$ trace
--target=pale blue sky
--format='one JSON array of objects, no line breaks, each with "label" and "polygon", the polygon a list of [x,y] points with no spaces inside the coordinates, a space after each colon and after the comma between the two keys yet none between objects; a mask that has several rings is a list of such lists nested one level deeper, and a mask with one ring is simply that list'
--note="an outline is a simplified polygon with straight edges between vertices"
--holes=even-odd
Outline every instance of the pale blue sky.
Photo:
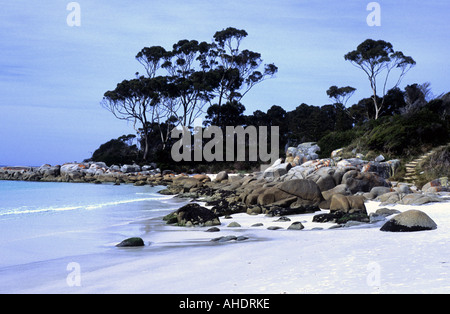
[{"label": "pale blue sky", "polygon": [[103,94],[124,79],[133,78],[135,72],[144,70],[134,57],[144,46],[161,45],[168,49],[179,39],[193,39],[210,41],[215,31],[231,26],[246,30],[249,35],[243,43],[244,48],[260,52],[265,62],[275,64],[280,68],[276,78],[262,83],[253,89],[243,100],[248,114],[258,109],[265,111],[273,105],[279,105],[289,112],[302,103],[320,106],[329,102],[325,91],[332,85],[357,87],[357,91],[348,104],[370,95],[369,85],[363,73],[344,60],[343,56],[367,38],[382,39],[391,42],[395,48],[414,58],[418,65],[407,74],[401,85],[430,82],[434,95],[450,91],[448,54],[450,50],[450,25],[448,21],[450,6],[448,0],[432,1],[416,1],[390,0],[378,1],[381,7],[381,27],[369,27],[366,22],[368,1],[256,0],[195,0],[133,1],[103,0],[79,1],[81,9],[81,27],[69,27],[66,22],[68,1],[58,0],[34,1],[0,1],[0,165],[40,165],[45,163],[56,164],[88,158],[100,144],[124,134],[134,133],[132,125],[116,119],[99,105]]}]

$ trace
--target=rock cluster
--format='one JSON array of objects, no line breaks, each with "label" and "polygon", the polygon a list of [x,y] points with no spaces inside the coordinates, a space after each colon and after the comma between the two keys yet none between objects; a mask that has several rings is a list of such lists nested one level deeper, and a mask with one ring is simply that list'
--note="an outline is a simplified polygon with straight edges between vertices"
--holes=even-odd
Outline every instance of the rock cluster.
[{"label": "rock cluster", "polygon": [[[220,224],[219,217],[240,213],[252,215],[264,214],[270,216],[283,216],[295,214],[312,213],[322,210],[329,210],[328,214],[320,213],[314,217],[314,222],[334,222],[341,225],[350,225],[354,222],[367,223],[384,221],[384,213],[367,214],[365,200],[377,200],[384,204],[398,204],[413,205],[444,201],[436,194],[450,189],[447,178],[441,178],[424,186],[423,192],[411,185],[391,182],[387,179],[398,165],[397,161],[384,161],[384,157],[380,156],[370,162],[357,158],[343,159],[337,158],[317,159],[318,146],[314,143],[306,143],[294,148],[288,148],[286,160],[280,159],[264,171],[243,175],[235,175],[223,171],[212,178],[204,174],[189,176],[185,174],[176,174],[169,170],[160,171],[155,164],[141,167],[137,165],[107,166],[102,162],[79,163],[69,163],[59,166],[44,165],[40,167],[0,167],[0,180],[53,181],[57,182],[130,183],[137,185],[167,185],[160,193],[201,200],[205,202],[211,209],[192,203],[185,206],[165,217],[167,223],[183,226],[212,226]],[[386,225],[396,229],[403,221],[400,217]],[[291,229],[301,230],[302,225],[294,225]],[[414,230],[417,225],[406,225]]]},{"label": "rock cluster", "polygon": [[[212,181],[205,178],[200,178],[193,181],[192,177],[176,176],[162,193],[176,194],[180,197],[188,197],[204,201],[211,211],[219,217],[239,213],[246,213],[250,215],[264,214],[268,216],[283,216],[295,214],[312,213],[322,210],[329,210],[329,213],[319,213],[314,216],[313,222],[331,222],[336,223],[340,226],[351,226],[361,223],[377,223],[386,221],[386,216],[393,215],[393,211],[385,210],[368,215],[365,205],[366,200],[377,200],[385,204],[397,204],[416,205],[431,202],[440,202],[445,200],[433,193],[425,193],[411,185],[401,183],[391,182],[386,178],[388,172],[392,170],[393,165],[397,166],[396,161],[384,162],[384,157],[378,156],[374,162],[365,162],[359,158],[343,159],[322,159],[310,160],[298,165],[294,162],[289,161],[289,155],[298,157],[299,149],[288,149],[288,156],[286,160],[280,159],[264,171],[243,175],[233,175],[222,172]],[[439,186],[445,186],[445,181],[441,178]],[[437,186],[437,182],[429,184]],[[308,146],[313,148],[314,144]]]},{"label": "rock cluster", "polygon": [[53,166],[46,164],[39,167],[0,167],[0,180],[44,181],[47,182],[90,182],[99,183],[103,182],[126,183],[136,183],[136,185],[151,184],[164,184],[166,179],[175,175],[171,171],[162,172],[156,168],[155,164],[141,167],[137,165],[125,165],[121,166],[113,165],[109,167],[104,162],[87,162],[83,163],[68,163],[61,165],[57,165]]}]

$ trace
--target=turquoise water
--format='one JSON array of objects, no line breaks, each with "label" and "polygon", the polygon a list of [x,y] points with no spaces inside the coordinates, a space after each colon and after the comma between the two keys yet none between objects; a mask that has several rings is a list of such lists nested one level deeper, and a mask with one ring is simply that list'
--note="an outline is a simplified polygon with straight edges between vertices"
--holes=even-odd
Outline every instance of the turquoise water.
[{"label": "turquoise water", "polygon": [[115,244],[128,237],[140,235],[147,231],[142,230],[142,225],[133,222],[159,217],[178,207],[176,202],[169,196],[164,196],[157,193],[162,187],[143,186],[102,184],[101,185],[89,184],[0,181],[0,277],[5,267],[13,267],[17,270],[22,265],[55,259],[104,252],[110,250]]}]

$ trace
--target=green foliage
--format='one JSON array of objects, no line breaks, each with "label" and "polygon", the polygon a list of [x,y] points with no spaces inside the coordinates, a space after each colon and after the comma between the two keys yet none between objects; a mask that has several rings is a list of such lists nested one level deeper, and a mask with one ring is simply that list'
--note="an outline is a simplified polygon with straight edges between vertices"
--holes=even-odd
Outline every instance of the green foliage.
[{"label": "green foliage", "polygon": [[371,150],[375,150],[399,156],[405,156],[419,154],[421,153],[421,147],[426,146],[433,147],[445,143],[449,140],[449,131],[447,123],[439,119],[439,116],[425,107],[424,109],[414,114],[406,116],[398,115],[385,119],[383,123],[375,127],[372,131],[367,134],[366,140],[367,148]]},{"label": "green foliage", "polygon": [[332,151],[341,148],[348,146],[362,133],[358,132],[355,128],[350,130],[330,132],[318,141],[318,146],[321,148],[319,157],[324,158],[328,158],[331,154]]},{"label": "green foliage", "polygon": [[[356,50],[351,51],[344,56],[345,60],[349,61],[355,66],[361,69],[368,77],[373,94],[372,100],[373,100],[375,114],[374,118],[378,119],[384,106],[386,91],[386,84],[393,69],[395,69],[400,71],[399,77],[394,88],[398,86],[402,78],[416,63],[412,57],[406,56],[400,51],[394,51],[393,46],[391,43],[381,40],[377,40],[367,39],[359,45]],[[380,103],[377,98],[377,90],[382,90],[382,99]]]},{"label": "green foliage", "polygon": [[139,152],[136,145],[129,145],[130,141],[136,136],[130,135],[126,136],[124,135],[117,139],[113,139],[103,144],[93,153],[92,158],[93,161],[100,161],[104,162],[109,166],[116,164],[116,165],[131,164],[138,159]]},{"label": "green foliage", "polygon": [[418,180],[417,185],[421,186],[437,178],[446,177],[450,178],[450,145],[448,145],[440,149],[439,149],[422,163],[419,166],[417,170]]}]

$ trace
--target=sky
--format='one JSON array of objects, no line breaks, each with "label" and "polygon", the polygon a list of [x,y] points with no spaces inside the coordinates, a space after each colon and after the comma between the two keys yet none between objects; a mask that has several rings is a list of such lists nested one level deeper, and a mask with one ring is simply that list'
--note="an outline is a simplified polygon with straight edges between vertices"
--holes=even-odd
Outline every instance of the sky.
[{"label": "sky", "polygon": [[69,26],[67,19],[76,11],[66,9],[70,1],[65,0],[27,1],[22,0],[8,1],[0,0],[0,165],[18,165],[39,166],[46,163],[54,165],[86,159],[102,144],[121,135],[135,133],[132,124],[117,119],[100,105],[104,93],[115,88],[116,84],[125,79],[133,79],[136,72],[144,73],[143,67],[134,58],[143,47],[159,45],[168,49],[180,39],[192,39],[211,42],[215,32],[230,27],[247,30],[248,35],[242,43],[243,48],[261,53],[264,63],[274,63],[280,69],[275,77],[256,86],[242,100],[248,115],[257,110],[267,111],[273,105],[281,106],[287,111],[293,110],[302,103],[318,106],[331,103],[325,92],[331,85],[356,87],[357,91],[349,101],[349,105],[369,96],[371,92],[368,80],[364,73],[344,60],[344,55],[366,39],[381,39],[391,42],[395,49],[413,57],[417,64],[405,77],[399,87],[403,89],[408,84],[430,82],[433,94],[438,95],[450,91],[450,68],[448,58],[450,47],[449,1],[386,0],[377,2],[380,8],[380,26],[369,26],[367,22],[369,1],[359,0],[338,1],[288,0],[170,0],[159,1],[79,0],[80,26]]}]

